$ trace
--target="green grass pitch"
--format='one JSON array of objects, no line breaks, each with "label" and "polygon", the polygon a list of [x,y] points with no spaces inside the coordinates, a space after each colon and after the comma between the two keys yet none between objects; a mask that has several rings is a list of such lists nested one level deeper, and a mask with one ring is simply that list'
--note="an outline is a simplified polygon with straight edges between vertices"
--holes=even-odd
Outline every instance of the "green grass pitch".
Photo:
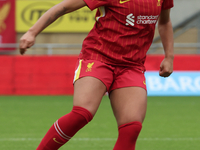
[{"label": "green grass pitch", "polygon": [[[200,97],[148,97],[148,106],[146,118],[143,124],[143,127],[136,146],[136,150],[200,150]],[[61,116],[71,111],[72,105],[72,96],[0,96],[0,150],[35,150],[41,139],[52,124]],[[117,126],[111,109],[109,100],[107,96],[105,96],[96,115],[92,121],[75,135],[71,140],[60,149],[62,150],[112,150],[117,136]]]}]

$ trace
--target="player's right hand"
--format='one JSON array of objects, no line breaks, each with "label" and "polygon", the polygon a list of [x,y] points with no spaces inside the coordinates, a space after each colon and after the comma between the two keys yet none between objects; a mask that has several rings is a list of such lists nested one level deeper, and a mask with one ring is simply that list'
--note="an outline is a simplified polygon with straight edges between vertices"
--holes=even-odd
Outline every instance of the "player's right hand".
[{"label": "player's right hand", "polygon": [[20,54],[22,55],[26,52],[27,48],[29,48],[34,45],[35,41],[35,36],[29,31],[27,31],[20,39],[19,50],[20,48]]},{"label": "player's right hand", "polygon": [[173,71],[173,58],[164,58],[160,65],[159,75],[162,77],[167,77],[171,75]]}]

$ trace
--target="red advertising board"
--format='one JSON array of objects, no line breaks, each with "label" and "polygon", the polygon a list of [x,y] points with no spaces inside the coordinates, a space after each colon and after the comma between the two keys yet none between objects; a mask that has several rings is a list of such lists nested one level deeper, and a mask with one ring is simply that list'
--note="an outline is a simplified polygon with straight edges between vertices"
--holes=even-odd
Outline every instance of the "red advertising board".
[{"label": "red advertising board", "polygon": [[[15,0],[0,0],[0,44],[13,43],[17,42],[16,41],[15,23]],[[0,50],[15,50],[12,48],[0,48]]]},{"label": "red advertising board", "polygon": [[[0,95],[73,95],[73,80],[74,76],[75,66],[78,56],[0,56]],[[200,55],[175,55],[174,64],[174,71],[200,71]],[[156,71],[158,72],[160,64],[164,57],[163,55],[148,55],[147,59],[145,64],[147,71]],[[189,85],[189,81],[188,83],[186,79],[185,84]],[[199,86],[198,84],[200,80],[195,84]]]}]

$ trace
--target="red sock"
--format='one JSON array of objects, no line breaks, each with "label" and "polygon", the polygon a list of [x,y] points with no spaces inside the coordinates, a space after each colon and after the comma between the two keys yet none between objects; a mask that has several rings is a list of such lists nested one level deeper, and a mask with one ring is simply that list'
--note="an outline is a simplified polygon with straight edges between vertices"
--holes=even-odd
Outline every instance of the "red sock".
[{"label": "red sock", "polygon": [[142,126],[142,124],[140,122],[136,121],[129,123],[119,126],[118,131],[119,129],[119,133],[117,141],[113,150],[135,150],[136,141],[139,134],[141,130]]},{"label": "red sock", "polygon": [[91,113],[86,109],[78,106],[74,106],[71,112],[62,117],[55,122],[53,126],[51,126],[51,127],[44,137],[36,150],[56,150],[59,148],[68,141],[69,141],[74,134],[83,127],[90,121],[91,121],[93,117]]}]

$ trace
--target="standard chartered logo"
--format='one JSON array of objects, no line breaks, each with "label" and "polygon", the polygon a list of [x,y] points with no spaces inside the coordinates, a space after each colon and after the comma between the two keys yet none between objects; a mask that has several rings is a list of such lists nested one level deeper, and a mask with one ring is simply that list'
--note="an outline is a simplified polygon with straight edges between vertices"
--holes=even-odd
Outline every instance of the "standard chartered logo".
[{"label": "standard chartered logo", "polygon": [[142,16],[140,15],[136,17],[131,13],[132,14],[127,15],[126,20],[126,25],[128,26],[129,25],[134,26],[136,22],[136,24],[156,24],[157,20],[159,16],[158,15],[154,16],[153,15],[147,16]]},{"label": "standard chartered logo", "polygon": [[150,15],[152,16],[141,16],[141,15],[137,17],[137,24],[156,24],[158,17],[158,15],[154,16]]},{"label": "standard chartered logo", "polygon": [[134,17],[132,13],[128,15],[127,14],[126,21],[126,25],[129,25],[134,26],[135,19],[134,21],[135,15]]}]

